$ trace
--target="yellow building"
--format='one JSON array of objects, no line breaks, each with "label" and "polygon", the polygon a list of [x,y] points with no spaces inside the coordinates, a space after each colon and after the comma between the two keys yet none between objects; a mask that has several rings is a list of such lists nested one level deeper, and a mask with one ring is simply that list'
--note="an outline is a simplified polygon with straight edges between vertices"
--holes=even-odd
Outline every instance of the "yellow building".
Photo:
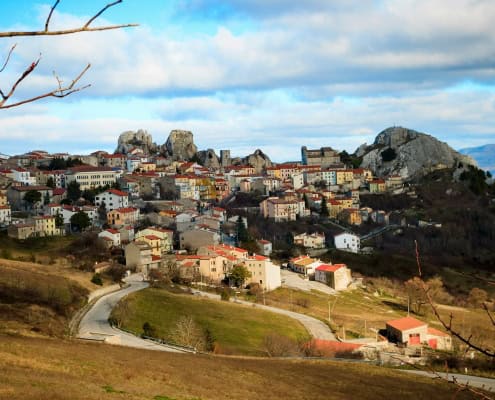
[{"label": "yellow building", "polygon": [[35,225],[35,235],[43,237],[44,236],[53,236],[61,234],[60,230],[56,226],[56,216],[40,216],[33,218]]},{"label": "yellow building", "polygon": [[384,180],[380,179],[374,179],[369,183],[369,187],[370,193],[381,193],[386,191],[386,183]]},{"label": "yellow building", "polygon": [[115,183],[117,178],[117,172],[108,167],[93,167],[85,166],[83,167],[75,167],[69,170],[66,175],[66,182],[69,184],[74,181],[78,182],[81,190],[92,189],[101,186],[111,185]]}]

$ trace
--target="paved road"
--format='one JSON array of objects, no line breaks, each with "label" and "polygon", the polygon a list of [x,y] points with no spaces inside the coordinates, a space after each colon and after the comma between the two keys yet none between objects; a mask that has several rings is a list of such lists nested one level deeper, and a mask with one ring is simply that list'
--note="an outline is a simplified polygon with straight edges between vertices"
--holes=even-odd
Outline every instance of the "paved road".
[{"label": "paved road", "polygon": [[312,290],[317,290],[324,293],[334,295],[337,293],[334,289],[325,284],[321,282],[306,280],[304,280],[300,274],[290,271],[283,269],[281,269],[282,286],[292,288],[309,292]]},{"label": "paved road", "polygon": [[101,297],[90,309],[81,320],[77,337],[82,339],[102,341],[109,343],[138,348],[162,351],[177,352],[182,352],[181,350],[167,346],[158,344],[152,341],[146,340],[111,327],[108,321],[111,311],[119,301],[125,296],[133,292],[141,290],[148,287],[148,283],[140,281],[140,276],[133,276],[127,279],[130,286],[116,292]]},{"label": "paved road", "polygon": [[[332,340],[336,340],[335,336],[327,325],[321,321],[315,318],[302,314],[278,308],[257,304],[242,300],[236,299],[231,299],[231,301],[240,304],[246,305],[271,312],[288,316],[299,321],[306,328],[310,335],[317,339]],[[205,297],[216,300],[221,300],[219,295],[203,292],[195,291]]]},{"label": "paved road", "polygon": [[[480,388],[488,391],[495,392],[495,379],[473,376],[457,374],[452,374],[450,373],[446,375],[445,373],[439,372],[439,375],[443,378],[448,379],[448,381],[452,382],[454,378],[459,383],[464,384],[468,384],[473,387]],[[423,371],[409,370],[401,370],[401,371],[414,374],[425,376],[438,379],[437,375],[430,372]]]}]

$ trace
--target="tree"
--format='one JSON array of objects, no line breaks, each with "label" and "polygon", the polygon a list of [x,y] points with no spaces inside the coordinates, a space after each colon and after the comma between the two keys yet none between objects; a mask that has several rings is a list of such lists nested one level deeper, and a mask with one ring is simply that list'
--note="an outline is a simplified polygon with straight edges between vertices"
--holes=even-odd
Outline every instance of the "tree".
[{"label": "tree", "polygon": [[468,297],[467,302],[470,306],[477,307],[479,307],[483,305],[488,299],[488,294],[485,290],[475,287],[471,289],[471,290]]},{"label": "tree", "polygon": [[102,202],[98,208],[97,213],[98,211],[98,215],[100,222],[106,222],[107,220],[107,211],[106,207],[105,202]]},{"label": "tree", "polygon": [[[41,55],[26,67],[17,80],[6,91],[0,90],[0,108],[10,108],[33,102],[48,97],[62,98],[89,87],[91,85],[78,86],[81,79],[92,65],[88,63],[74,79],[69,84],[64,84],[63,80],[55,74],[56,84],[55,89],[32,97],[20,100],[7,104],[12,98],[17,89],[23,82],[28,77],[36,70],[41,60]],[[50,30],[50,24],[53,13],[61,0],[56,0],[53,6],[52,6],[46,19],[44,29],[36,31],[16,31],[0,32],[0,38],[15,37],[38,36],[44,36],[65,35],[82,32],[102,31],[137,26],[136,24],[126,24],[97,27],[91,27],[92,23],[108,9],[113,6],[122,2],[122,0],[117,0],[108,4],[87,21],[84,25],[80,27],[60,30]],[[4,71],[8,65],[12,55],[16,47],[15,43],[10,49],[3,64],[0,64],[0,73]]]},{"label": "tree", "polygon": [[90,224],[90,219],[88,215],[83,211],[80,211],[71,216],[70,221],[72,228],[76,228],[78,231],[82,231],[87,228]]},{"label": "tree", "polygon": [[80,188],[80,184],[76,181],[75,180],[70,182],[67,186],[67,198],[74,202],[80,199],[82,193]]},{"label": "tree", "polygon": [[321,204],[321,213],[320,211],[321,216],[326,217],[330,216],[329,215],[329,209],[328,211],[327,201],[325,196],[323,196]]},{"label": "tree", "polygon": [[194,348],[197,350],[204,350],[206,346],[206,341],[205,334],[191,316],[181,316],[177,322],[175,327],[172,332],[171,335],[172,340],[177,344]]},{"label": "tree", "polygon": [[242,264],[239,264],[235,265],[227,276],[228,280],[236,286],[239,287],[243,286],[244,283],[247,278],[251,277],[251,272]]},{"label": "tree", "polygon": [[64,219],[61,213],[59,212],[58,211],[55,217],[55,224],[57,228],[60,228],[64,226]]},{"label": "tree", "polygon": [[30,190],[25,194],[24,199],[29,205],[29,206],[31,209],[35,206],[34,205],[41,201],[42,197],[42,196],[41,192],[34,190]]},{"label": "tree", "polygon": [[310,207],[307,195],[308,194],[304,193],[303,198],[306,210],[307,209],[311,208]]},{"label": "tree", "polygon": [[43,201],[44,205],[48,205],[50,202],[50,196],[48,192],[46,192],[44,196],[44,197]]},{"label": "tree", "polygon": [[46,185],[47,186],[51,188],[55,188],[55,182],[53,177],[49,177],[47,180]]},{"label": "tree", "polygon": [[239,214],[237,218],[236,228],[237,240],[238,245],[243,242],[247,242],[249,239],[249,235],[245,225],[243,219]]}]

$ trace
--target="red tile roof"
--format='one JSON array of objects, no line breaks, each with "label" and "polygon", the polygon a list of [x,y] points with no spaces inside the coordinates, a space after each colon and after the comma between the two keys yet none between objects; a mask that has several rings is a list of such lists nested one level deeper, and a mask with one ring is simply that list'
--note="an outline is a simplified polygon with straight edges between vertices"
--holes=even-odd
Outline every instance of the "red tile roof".
[{"label": "red tile roof", "polygon": [[400,331],[404,331],[428,325],[426,323],[418,320],[412,317],[403,317],[405,318],[395,319],[397,320],[388,321],[386,324]]},{"label": "red tile roof", "polygon": [[125,192],[115,189],[110,189],[106,192],[122,197],[128,197],[128,194]]},{"label": "red tile roof", "polygon": [[448,334],[434,328],[428,327],[427,329],[427,333],[430,335],[445,337],[449,337],[449,335]]},{"label": "red tile roof", "polygon": [[326,264],[322,264],[316,268],[316,270],[321,271],[330,272],[334,272],[341,268],[346,267],[346,265],[344,264],[334,264],[330,265]]},{"label": "red tile roof", "polygon": [[117,234],[121,233],[119,231],[115,229],[109,228],[110,229],[106,229],[106,231],[112,234]]}]

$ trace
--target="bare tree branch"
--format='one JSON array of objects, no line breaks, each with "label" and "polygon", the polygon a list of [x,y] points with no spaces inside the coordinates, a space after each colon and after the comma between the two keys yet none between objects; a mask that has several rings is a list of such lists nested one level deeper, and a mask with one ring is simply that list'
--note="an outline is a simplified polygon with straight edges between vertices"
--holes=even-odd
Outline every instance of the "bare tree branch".
[{"label": "bare tree branch", "polygon": [[2,67],[1,69],[0,67],[0,72],[3,72],[4,68],[5,69],[8,64],[10,60],[10,58],[14,50],[17,45],[18,44],[14,44],[9,51],[5,61]]},{"label": "bare tree branch", "polygon": [[60,0],[56,0],[55,4],[52,6],[45,23],[45,32],[48,32],[49,28],[49,24],[53,13],[58,4],[59,4]]},{"label": "bare tree branch", "polygon": [[[493,400],[493,398],[489,396],[482,391],[475,388],[470,385],[469,386],[469,382],[464,384],[459,382],[454,376],[451,376],[452,379],[449,379],[448,371],[448,367],[446,365],[445,377],[439,372],[434,370],[432,366],[426,365],[427,372],[433,375],[432,379],[439,379],[448,383],[454,384],[458,388],[453,394],[452,399],[455,399],[460,392],[466,391],[470,392],[475,395],[479,398],[483,400]],[[423,372],[424,370],[420,368],[415,364],[407,361],[402,358],[392,356],[391,358],[399,361],[404,363],[408,365],[414,369]]]},{"label": "bare tree branch", "polygon": [[0,109],[5,109],[14,107],[33,102],[43,98],[52,97],[61,98],[66,97],[73,93],[78,92],[87,88],[91,86],[90,84],[80,87],[75,87],[77,83],[91,66],[89,63],[74,80],[72,80],[71,84],[63,88],[60,80],[56,77],[59,87],[54,90],[31,98],[7,105],[2,104],[7,100],[0,102]]},{"label": "bare tree branch", "polygon": [[[467,338],[462,335],[461,333],[454,329],[452,325],[453,317],[452,313],[450,314],[450,318],[448,323],[442,318],[429,292],[428,285],[420,278],[421,285],[426,297],[427,301],[431,308],[436,318],[448,332],[454,336],[469,347],[488,357],[495,358],[495,350],[489,348],[485,348],[477,344],[472,341],[472,334]],[[421,266],[419,257],[419,253],[417,241],[415,241],[416,251],[416,256],[419,276],[421,277]],[[490,318],[493,322],[492,316],[489,314]]]},{"label": "bare tree branch", "polygon": [[[0,89],[0,109],[5,109],[18,106],[48,97],[53,97],[62,98],[74,93],[85,89],[91,86],[89,85],[78,87],[75,86],[90,67],[89,63],[74,80],[69,85],[64,87],[62,80],[54,73],[55,79],[57,80],[58,88],[49,92],[7,105],[6,102],[11,98],[18,87],[37,67],[41,59],[41,54],[38,59],[27,68],[12,86],[10,90],[6,93]],[[97,27],[90,27],[90,25],[108,9],[122,2],[124,0],[117,0],[108,4],[87,21],[86,24],[78,28],[50,31],[49,26],[54,12],[61,0],[56,0],[50,10],[46,19],[43,31],[22,31],[0,32],[0,38],[19,36],[43,36],[64,35],[81,32],[100,31],[110,30],[138,26],[138,24],[126,24]],[[11,48],[1,69],[0,73],[4,71],[9,62],[16,45],[14,44]]]},{"label": "bare tree branch", "polygon": [[60,0],[57,0],[52,7],[45,23],[45,29],[40,31],[20,31],[0,32],[0,38],[8,37],[31,36],[41,36],[64,35],[82,32],[100,31],[118,29],[138,26],[138,24],[122,24],[91,28],[90,24],[109,8],[124,1],[120,0],[108,4],[90,19],[84,26],[78,28],[50,31],[48,28],[53,13]]},{"label": "bare tree branch", "polygon": [[482,307],[486,312],[493,326],[495,326],[495,319],[489,310],[487,304],[485,303],[483,303]]}]

